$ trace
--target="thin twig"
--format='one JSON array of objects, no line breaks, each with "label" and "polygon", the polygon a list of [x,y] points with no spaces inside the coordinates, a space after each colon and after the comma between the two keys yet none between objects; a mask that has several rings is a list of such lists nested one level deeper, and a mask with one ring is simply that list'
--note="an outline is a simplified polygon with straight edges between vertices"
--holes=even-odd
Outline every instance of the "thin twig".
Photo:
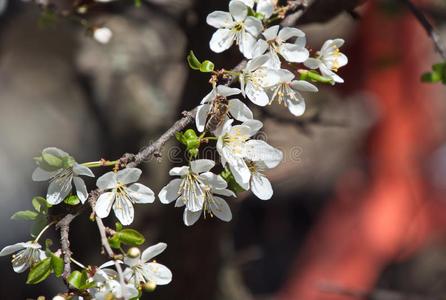
[{"label": "thin twig", "polygon": [[69,232],[70,228],[70,224],[77,215],[78,214],[68,214],[56,224],[56,229],[60,229],[60,239],[63,259],[64,261],[64,270],[62,276],[66,283],[68,277],[71,272],[71,258],[72,252],[70,249]]},{"label": "thin twig", "polygon": [[445,46],[440,38],[439,34],[438,34],[433,25],[427,18],[421,10],[410,0],[401,0],[408,8],[416,18],[425,30],[433,42],[436,50],[442,58],[446,61],[446,50]]}]

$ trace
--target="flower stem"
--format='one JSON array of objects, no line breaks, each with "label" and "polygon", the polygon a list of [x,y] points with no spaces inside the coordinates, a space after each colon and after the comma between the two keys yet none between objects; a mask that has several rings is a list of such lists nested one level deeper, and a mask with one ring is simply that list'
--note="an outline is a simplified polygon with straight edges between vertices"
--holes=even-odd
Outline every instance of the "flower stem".
[{"label": "flower stem", "polygon": [[84,265],[78,261],[71,257],[70,258],[70,259],[73,263],[77,265],[81,268],[84,269],[86,268],[85,265]]},{"label": "flower stem", "polygon": [[56,223],[56,221],[52,221],[52,222],[48,224],[43,228],[35,239],[34,242],[37,243],[38,243],[38,241],[46,230],[50,228],[50,227]]},{"label": "flower stem", "polygon": [[90,168],[99,167],[111,166],[115,166],[118,161],[120,160],[111,161],[103,160],[99,160],[101,161],[97,161],[82,163],[82,165]]}]

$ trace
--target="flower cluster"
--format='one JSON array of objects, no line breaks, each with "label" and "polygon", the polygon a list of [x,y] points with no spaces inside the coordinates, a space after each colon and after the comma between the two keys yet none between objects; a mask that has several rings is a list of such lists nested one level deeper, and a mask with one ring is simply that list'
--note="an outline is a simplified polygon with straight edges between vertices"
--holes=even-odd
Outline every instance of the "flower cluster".
[{"label": "flower cluster", "polygon": [[[327,40],[320,50],[313,53],[306,48],[306,35],[300,29],[271,24],[285,14],[289,6],[280,6],[276,0],[231,0],[229,4],[229,12],[217,11],[208,14],[207,23],[217,29],[209,44],[212,51],[220,53],[236,44],[247,62],[240,69],[229,71],[224,69],[214,70],[214,64],[209,61],[201,62],[191,53],[187,60],[192,69],[212,73],[210,80],[212,88],[197,107],[195,117],[196,130],[192,129],[176,133],[177,140],[186,146],[188,161],[184,166],[171,168],[169,175],[174,177],[157,195],[162,204],[174,203],[175,207],[184,207],[183,221],[186,226],[194,225],[200,218],[215,217],[225,222],[231,221],[232,214],[228,200],[241,192],[250,191],[262,201],[273,198],[273,186],[265,174],[271,169],[277,167],[283,159],[283,153],[257,137],[263,126],[262,122],[254,119],[254,115],[246,102],[262,107],[276,102],[285,106],[295,117],[305,113],[305,101],[302,93],[319,91],[314,83],[342,83],[343,79],[336,72],[348,63],[347,57],[338,49],[345,43],[340,39]],[[138,182],[142,174],[142,169],[128,166],[123,158],[113,161],[103,160],[83,163],[79,163],[69,154],[55,147],[43,149],[40,156],[35,158],[37,166],[31,177],[35,181],[49,181],[46,198],[37,197],[32,200],[34,211],[17,212],[12,218],[34,221],[32,240],[5,247],[0,252],[0,256],[11,255],[14,272],[20,273],[29,269],[27,283],[35,284],[44,280],[51,274],[64,277],[65,282],[69,285],[68,299],[80,299],[88,293],[88,299],[139,299],[143,290],[151,290],[158,285],[171,283],[172,273],[167,267],[152,260],[166,249],[167,244],[159,243],[140,252],[139,248],[145,241],[144,236],[136,230],[124,227],[133,223],[135,215],[135,204],[153,203],[156,199],[155,193],[147,186]],[[74,208],[78,215],[87,201],[92,209],[91,220],[96,219],[104,249],[112,260],[98,267],[85,266],[72,258],[69,249],[64,249],[60,216],[51,214],[51,207],[57,205],[71,214]],[[46,241],[44,251],[39,240],[47,229],[56,223],[61,232],[61,248],[51,252],[52,242]],[[112,171],[105,173],[96,180],[96,190],[88,192],[84,177],[96,177],[90,168],[113,167]],[[93,37],[105,45],[113,35],[106,27],[94,29]],[[211,145],[220,159],[212,160],[199,157],[202,145]],[[112,209],[118,221],[114,229],[104,227],[101,219],[109,216]],[[65,275],[66,260],[76,264],[80,269]],[[229,87],[230,83],[237,83],[240,87]],[[112,248],[122,252],[116,256]],[[110,0],[95,0],[100,3]]]}]

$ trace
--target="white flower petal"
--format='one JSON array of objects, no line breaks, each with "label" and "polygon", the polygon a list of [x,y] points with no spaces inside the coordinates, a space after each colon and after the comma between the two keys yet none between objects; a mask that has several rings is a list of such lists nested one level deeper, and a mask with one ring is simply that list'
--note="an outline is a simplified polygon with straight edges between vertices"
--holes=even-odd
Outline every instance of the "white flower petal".
[{"label": "white flower petal", "polygon": [[61,179],[57,179],[52,181],[49,185],[47,193],[47,197],[46,199],[48,203],[54,205],[58,204],[64,200],[68,195],[72,189],[72,182],[70,178],[64,178],[63,180]]},{"label": "white flower petal", "polygon": [[115,199],[115,193],[113,192],[105,192],[100,195],[95,205],[95,211],[96,215],[100,218],[104,218],[108,216],[110,212],[113,203]]},{"label": "white flower petal", "polygon": [[274,0],[258,0],[257,4],[257,8],[256,11],[261,13],[263,14],[265,18],[270,18],[272,15],[273,14],[275,5]]},{"label": "white flower petal", "polygon": [[158,243],[158,244],[151,246],[146,249],[142,252],[141,257],[142,262],[148,262],[148,261],[162,253],[167,247],[167,244],[165,243]]},{"label": "white flower petal", "polygon": [[198,106],[195,119],[197,129],[199,132],[203,132],[205,128],[208,115],[210,111],[211,106],[208,104],[204,104],[199,106]]},{"label": "white flower petal", "polygon": [[234,42],[236,34],[232,30],[228,29],[218,29],[213,35],[209,43],[210,47],[210,48],[213,52],[220,53],[230,48]]},{"label": "white flower petal", "polygon": [[177,178],[172,180],[164,187],[162,189],[159,193],[158,196],[162,204],[168,204],[170,203],[178,198],[179,194],[178,194],[180,186],[182,180]]},{"label": "white flower petal", "polygon": [[169,173],[170,176],[183,176],[189,173],[189,167],[187,166],[183,166],[181,167],[175,167],[170,170]]},{"label": "white flower petal", "polygon": [[209,25],[215,28],[220,28],[224,27],[227,28],[232,26],[234,22],[232,17],[230,13],[221,11],[214,11],[207,16],[206,21]]},{"label": "white flower petal", "polygon": [[129,225],[133,222],[134,218],[134,209],[132,204],[128,199],[117,194],[113,206],[113,210],[116,216],[121,223],[125,226]]},{"label": "white flower petal", "polygon": [[231,221],[232,217],[232,214],[229,206],[226,201],[219,197],[214,197],[212,202],[211,200],[209,203],[209,207],[213,214],[218,218],[223,221],[227,222]]},{"label": "white flower petal", "polygon": [[247,16],[248,12],[248,9],[246,5],[242,2],[236,0],[229,2],[229,11],[235,21],[239,22],[245,20]]},{"label": "white flower petal", "polygon": [[197,222],[200,217],[202,211],[192,212],[187,209],[185,209],[183,215],[183,221],[186,226],[191,226]]},{"label": "white flower petal", "polygon": [[253,161],[262,161],[269,168],[274,168],[280,163],[283,158],[283,153],[279,150],[266,143],[265,141],[259,140],[250,140],[246,142],[247,155],[246,153],[247,158]]},{"label": "white flower petal", "polygon": [[54,147],[48,147],[43,150],[42,153],[54,155],[55,156],[61,158],[69,156],[70,155],[66,152],[58,148]]},{"label": "white flower petal", "polygon": [[293,115],[298,117],[303,115],[305,113],[306,107],[305,101],[301,100],[302,101],[297,101],[293,99],[289,99],[289,98],[285,101],[287,101],[287,105],[289,110]]},{"label": "white flower petal", "polygon": [[126,168],[117,172],[116,179],[120,184],[124,184],[124,185],[132,183],[138,181],[142,173],[141,169],[135,168]]},{"label": "white flower petal", "polygon": [[242,158],[236,158],[234,157],[229,164],[229,167],[236,181],[243,189],[247,190],[249,187],[249,182],[251,174],[251,173],[248,167],[245,162]]},{"label": "white flower petal", "polygon": [[73,181],[76,189],[76,194],[82,204],[84,204],[88,197],[88,193],[87,188],[84,181],[79,177],[73,177]]},{"label": "white flower petal", "polygon": [[50,172],[51,171],[47,171],[39,167],[38,167],[33,171],[32,176],[32,180],[35,181],[47,181],[53,177],[57,174],[58,170]]},{"label": "white flower petal", "polygon": [[246,18],[245,23],[245,27],[247,32],[249,33],[254,37],[252,38],[257,38],[262,31],[263,30],[263,26],[260,20],[251,16],[250,16]]},{"label": "white flower petal", "polygon": [[229,100],[228,104],[229,108],[229,112],[233,118],[241,122],[247,121],[248,120],[253,119],[253,115],[252,111],[248,108],[248,106],[238,99],[231,99],[233,100]]},{"label": "white flower petal", "polygon": [[155,196],[153,191],[148,187],[142,184],[138,183],[134,183],[127,187],[126,189],[131,199],[134,203],[153,203],[155,199]]},{"label": "white flower petal", "polygon": [[309,82],[302,80],[295,80],[290,83],[290,87],[295,90],[299,91],[308,92],[318,92],[318,88],[314,85]]},{"label": "white flower petal", "polygon": [[245,70],[249,72],[249,71],[253,71],[259,68],[266,63],[269,59],[270,58],[266,55],[264,55],[254,58],[247,63]]},{"label": "white flower petal", "polygon": [[238,0],[242,2],[247,6],[251,8],[253,8],[254,4],[255,4],[255,0]]},{"label": "white flower petal", "polygon": [[254,135],[263,127],[263,123],[261,121],[252,119],[251,120],[247,120],[241,125],[248,127],[249,129],[250,130],[246,133],[250,136],[252,136]]},{"label": "white flower petal", "polygon": [[275,40],[278,35],[279,30],[280,26],[279,25],[275,25],[268,28],[262,33],[265,38],[267,41],[271,41]]},{"label": "white flower petal", "polygon": [[272,187],[270,181],[264,176],[257,174],[253,174],[252,178],[251,179],[251,190],[259,199],[264,200],[268,200],[272,197],[273,193]]},{"label": "white flower petal", "polygon": [[253,51],[256,44],[256,40],[250,33],[246,32],[242,32],[239,46],[240,51],[247,59],[252,58],[253,54]]},{"label": "white flower petal", "polygon": [[87,167],[77,163],[76,162],[73,166],[73,171],[75,175],[80,176],[80,175],[85,176],[94,177],[94,175],[92,171]]},{"label": "white flower petal", "polygon": [[233,88],[223,85],[218,85],[216,89],[218,95],[225,96],[223,97],[228,97],[242,93],[241,92],[241,90],[237,88]]},{"label": "white flower petal", "polygon": [[281,29],[278,35],[278,37],[281,41],[285,41],[291,38],[296,37],[304,37],[305,35],[306,34],[302,31],[296,28],[292,27],[285,27]]},{"label": "white flower petal", "polygon": [[305,62],[309,57],[309,52],[306,48],[302,48],[297,45],[293,44],[285,43],[280,46],[279,51],[280,49],[280,53],[283,57],[283,58],[289,62],[294,62],[298,63]]},{"label": "white flower petal", "polygon": [[211,160],[205,159],[198,159],[196,160],[195,160],[190,163],[190,167],[192,172],[197,174],[210,171],[215,165],[215,162]]},{"label": "white flower petal", "polygon": [[254,58],[258,57],[262,55],[266,52],[269,47],[268,43],[264,40],[263,39],[259,39],[254,46],[252,55]]},{"label": "white flower petal", "polygon": [[227,187],[227,183],[221,176],[210,172],[208,172],[201,174],[199,177],[204,183],[205,184],[209,186],[213,189],[224,189]]},{"label": "white flower petal", "polygon": [[214,193],[212,194],[225,196],[232,197],[237,197],[236,194],[232,191],[228,189],[214,189],[212,192]]},{"label": "white flower petal", "polygon": [[249,81],[246,85],[245,91],[248,98],[250,100],[255,104],[261,106],[266,106],[269,102],[269,98],[265,91],[260,87],[255,86]]},{"label": "white flower petal", "polygon": [[106,190],[115,188],[117,186],[117,182],[116,173],[114,172],[109,172],[107,173],[106,173],[97,179],[96,186],[101,190]]},{"label": "white flower petal", "polygon": [[312,58],[308,58],[304,63],[305,66],[311,69],[315,69],[319,68],[320,64],[321,66],[321,61],[318,59]]},{"label": "white flower petal", "polygon": [[17,244],[7,246],[3,248],[0,252],[0,256],[6,256],[14,253],[20,250],[27,248],[27,243],[19,242],[21,243],[15,243]]},{"label": "white flower petal", "polygon": [[165,285],[171,282],[172,278],[172,272],[165,266],[161,264],[152,262],[144,265],[144,270],[147,274],[148,272],[149,277],[148,279],[158,285]]}]

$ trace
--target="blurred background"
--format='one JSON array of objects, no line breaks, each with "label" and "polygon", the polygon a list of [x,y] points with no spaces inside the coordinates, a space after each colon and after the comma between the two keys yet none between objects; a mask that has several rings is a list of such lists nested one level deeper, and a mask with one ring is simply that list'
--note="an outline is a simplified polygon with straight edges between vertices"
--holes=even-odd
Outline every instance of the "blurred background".
[{"label": "blurred background", "polygon": [[[182,210],[159,204],[137,206],[134,227],[145,233],[148,245],[164,240],[170,247],[157,260],[173,270],[173,282],[144,295],[143,299],[222,300],[280,299],[320,300],[377,299],[383,300],[446,299],[446,90],[444,86],[420,83],[420,75],[440,60],[429,38],[401,1],[345,1],[319,0],[300,18],[298,26],[307,33],[310,48],[319,49],[325,39],[340,37],[347,41],[343,49],[351,61],[340,73],[346,84],[320,87],[321,93],[306,95],[307,111],[302,118],[293,118],[285,108],[274,105],[264,110],[252,106],[256,117],[265,123],[263,137],[285,153],[285,162],[269,173],[275,192],[272,200],[262,201],[246,193],[229,202],[235,216],[231,224],[212,219],[201,220],[189,229],[182,224]],[[231,68],[242,59],[235,48],[216,56],[207,46],[214,29],[204,23],[208,13],[218,9],[227,11],[227,0],[147,0],[138,8],[130,1],[91,4],[86,15],[91,24],[110,27],[114,35],[108,44],[102,45],[91,38],[76,20],[45,15],[35,1],[1,0],[0,5],[0,194],[0,247],[29,239],[29,223],[8,219],[15,211],[29,209],[31,197],[45,194],[46,185],[30,181],[35,166],[32,158],[47,146],[56,146],[70,153],[80,162],[117,158],[126,152],[136,152],[171,126],[183,110],[192,108],[210,91],[206,75],[188,70],[185,58],[191,48],[201,58],[211,59],[218,67]],[[50,298],[66,288],[60,280],[52,279],[35,286],[25,286],[26,274],[13,274],[9,258],[0,258],[1,279],[0,290],[1,299],[33,299],[42,294]],[[85,216],[75,220],[71,228],[73,257],[86,264],[101,264],[106,258],[101,257],[97,229]],[[162,160],[144,163],[144,182],[157,193],[169,180],[168,171],[172,166],[172,142],[166,146]],[[414,2],[431,18],[446,41],[446,2],[442,0]],[[85,1],[53,1],[61,7],[71,7]],[[57,233],[48,234],[57,242]]]}]

